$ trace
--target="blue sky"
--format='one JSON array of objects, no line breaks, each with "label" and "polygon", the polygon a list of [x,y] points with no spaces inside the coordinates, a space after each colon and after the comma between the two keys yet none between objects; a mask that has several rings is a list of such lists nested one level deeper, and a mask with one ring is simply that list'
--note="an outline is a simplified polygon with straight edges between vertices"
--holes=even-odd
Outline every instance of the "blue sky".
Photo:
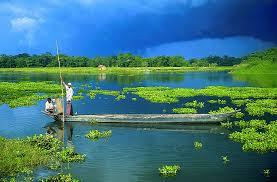
[{"label": "blue sky", "polygon": [[219,55],[242,56],[251,52],[277,46],[277,29],[276,25],[277,13],[277,0],[271,0],[148,0],[69,0],[65,1],[57,0],[0,0],[0,54],[16,54],[25,52],[31,54],[37,54],[47,52],[55,53],[55,40],[58,40],[62,53],[90,57],[110,55],[126,52],[130,52],[144,56],[169,55],[181,55],[186,58],[203,57],[210,55]]}]

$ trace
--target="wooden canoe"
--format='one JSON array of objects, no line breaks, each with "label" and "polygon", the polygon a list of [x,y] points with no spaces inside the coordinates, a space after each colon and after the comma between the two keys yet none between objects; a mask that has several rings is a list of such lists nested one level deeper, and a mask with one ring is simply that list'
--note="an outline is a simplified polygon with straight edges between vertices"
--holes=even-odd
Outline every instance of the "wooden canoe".
[{"label": "wooden canoe", "polygon": [[[130,124],[213,124],[221,122],[225,120],[240,110],[236,110],[235,112],[226,113],[222,114],[99,114],[85,115],[81,115],[69,116],[65,117],[65,121],[68,122],[86,122],[95,121],[99,123],[118,123],[125,124],[123,123]],[[60,116],[54,115],[49,115],[47,113],[43,112],[45,114],[49,116],[54,119],[60,119]]]}]

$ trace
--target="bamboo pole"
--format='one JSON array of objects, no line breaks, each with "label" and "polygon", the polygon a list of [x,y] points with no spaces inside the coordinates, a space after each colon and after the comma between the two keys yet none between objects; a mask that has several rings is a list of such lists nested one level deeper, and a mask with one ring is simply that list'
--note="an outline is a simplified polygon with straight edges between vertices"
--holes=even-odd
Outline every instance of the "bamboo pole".
[{"label": "bamboo pole", "polygon": [[62,100],[61,98],[62,102],[63,114],[62,121],[64,124],[65,120],[64,105],[64,94],[63,83],[61,70],[59,53],[58,42],[56,41],[57,58],[59,67],[59,74],[60,76],[61,86]]}]

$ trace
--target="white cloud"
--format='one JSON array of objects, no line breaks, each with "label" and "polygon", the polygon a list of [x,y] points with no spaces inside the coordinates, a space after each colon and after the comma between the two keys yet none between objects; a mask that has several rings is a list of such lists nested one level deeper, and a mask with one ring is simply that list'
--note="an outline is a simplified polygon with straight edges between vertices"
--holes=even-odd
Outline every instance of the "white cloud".
[{"label": "white cloud", "polygon": [[11,25],[13,30],[18,31],[30,31],[35,28],[36,28],[37,24],[38,26],[38,21],[36,19],[28,17],[23,17],[19,18],[16,18],[11,20]]}]

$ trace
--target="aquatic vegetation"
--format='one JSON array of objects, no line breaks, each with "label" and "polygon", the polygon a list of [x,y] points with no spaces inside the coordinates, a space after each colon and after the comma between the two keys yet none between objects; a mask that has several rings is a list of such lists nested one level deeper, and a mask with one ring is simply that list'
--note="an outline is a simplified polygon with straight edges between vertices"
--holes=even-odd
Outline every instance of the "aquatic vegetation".
[{"label": "aquatic vegetation", "polygon": [[226,100],[216,99],[218,100],[209,100],[208,102],[212,104],[216,104],[214,103],[221,104],[226,104]]},{"label": "aquatic vegetation", "polygon": [[61,90],[61,86],[57,84],[55,84],[51,82],[0,82],[0,103],[9,105],[11,108],[22,106],[28,106],[36,104],[39,100],[45,99],[48,97],[57,97]]},{"label": "aquatic vegetation", "polygon": [[228,156],[221,156],[222,159],[225,164],[229,162],[230,160],[229,161]]},{"label": "aquatic vegetation", "polygon": [[264,176],[269,177],[270,175],[270,170],[268,169],[264,169],[263,172]]},{"label": "aquatic vegetation", "polygon": [[98,124],[98,121],[93,119],[94,120],[92,120],[88,122],[92,125],[94,125]]},{"label": "aquatic vegetation", "polygon": [[194,144],[195,149],[199,150],[200,149],[202,148],[202,143],[197,141],[195,141]]},{"label": "aquatic vegetation", "polygon": [[162,112],[165,113],[168,111],[165,109],[163,109]]},{"label": "aquatic vegetation", "polygon": [[244,114],[242,112],[239,112],[235,113],[234,117],[239,119],[240,118],[244,117]]},{"label": "aquatic vegetation", "polygon": [[85,137],[92,140],[97,140],[101,138],[107,138],[111,136],[112,135],[112,131],[110,130],[105,131],[101,132],[97,130],[91,130],[87,135],[86,133]]},{"label": "aquatic vegetation", "polygon": [[134,101],[137,101],[137,98],[133,98],[130,100]]},{"label": "aquatic vegetation", "polygon": [[116,99],[118,101],[126,98],[126,96],[122,94],[121,94],[117,96]]},{"label": "aquatic vegetation", "polygon": [[232,108],[227,106],[222,108],[220,107],[218,110],[214,111],[210,111],[209,114],[218,114],[227,113],[234,112],[236,111]]},{"label": "aquatic vegetation", "polygon": [[238,99],[236,100],[232,100],[232,103],[239,107],[240,107],[252,101],[249,99]]},{"label": "aquatic vegetation", "polygon": [[255,116],[263,116],[265,113],[269,113],[273,115],[277,114],[277,99],[259,99],[252,102],[246,104],[246,111],[250,114],[248,115]]},{"label": "aquatic vegetation", "polygon": [[73,100],[80,100],[84,98],[84,96],[82,95],[75,95],[74,97],[73,95]]},{"label": "aquatic vegetation", "polygon": [[193,108],[173,108],[173,110],[171,110],[175,113],[180,114],[196,114],[197,112],[197,110]]},{"label": "aquatic vegetation", "polygon": [[[244,100],[252,98],[255,99],[277,99],[277,88],[269,88],[247,87],[232,87],[214,86],[210,86],[202,89],[180,88],[158,87],[147,87],[125,88],[124,87],[123,92],[129,92],[147,100],[154,103],[174,103],[178,102],[180,98],[183,98],[199,96],[207,96],[224,97],[228,97],[233,100]],[[219,103],[224,103],[224,100],[220,100]]]},{"label": "aquatic vegetation", "polygon": [[232,128],[233,127],[233,123],[231,122],[221,122],[221,126],[225,128]]},{"label": "aquatic vegetation", "polygon": [[273,151],[277,151],[277,121],[273,121],[268,124],[264,123],[266,122],[262,120],[253,120],[248,123],[248,122],[241,121],[236,124],[242,128],[242,130],[240,131],[236,131],[230,134],[229,137],[230,139],[243,144],[241,148],[245,151],[253,151],[261,153],[269,152]]},{"label": "aquatic vegetation", "polygon": [[204,107],[204,103],[202,102],[197,102],[195,99],[194,101],[185,103],[185,104],[186,107],[190,107],[199,108],[197,107],[202,108]]},{"label": "aquatic vegetation", "polygon": [[40,166],[48,167],[50,169],[58,169],[62,163],[67,162],[73,162],[80,161],[84,160],[85,156],[78,154],[71,148],[63,148],[62,142],[55,138],[51,135],[35,135],[35,136],[22,139],[6,139],[0,136],[0,145],[1,149],[0,158],[0,176],[4,178],[11,177],[15,177],[19,174],[30,175],[34,169]]},{"label": "aquatic vegetation", "polygon": [[74,148],[70,147],[71,148],[66,148],[62,150],[59,154],[61,158],[62,163],[63,162],[68,162],[66,163],[73,162],[84,161],[85,159],[85,155],[82,155],[75,152]]},{"label": "aquatic vegetation", "polygon": [[73,177],[71,174],[62,174],[60,173],[54,176],[49,177],[45,179],[41,179],[38,181],[43,182],[78,182],[80,181],[74,178]]},{"label": "aquatic vegetation", "polygon": [[174,165],[168,166],[170,165],[164,165],[166,166],[162,166],[162,168],[159,168],[160,175],[165,176],[163,177],[176,176],[177,174],[181,169],[182,168],[178,165]]},{"label": "aquatic vegetation", "polygon": [[252,120],[248,121],[240,120],[242,121],[237,121],[234,123],[236,127],[237,126],[241,128],[251,128],[260,129],[264,129],[264,128],[267,124],[265,120]]},{"label": "aquatic vegetation", "polygon": [[119,91],[107,90],[101,90],[97,89],[95,90],[90,90],[89,93],[90,98],[92,99],[96,98],[94,97],[99,94],[100,95],[109,95],[114,96],[116,97],[120,95],[120,92]]}]

